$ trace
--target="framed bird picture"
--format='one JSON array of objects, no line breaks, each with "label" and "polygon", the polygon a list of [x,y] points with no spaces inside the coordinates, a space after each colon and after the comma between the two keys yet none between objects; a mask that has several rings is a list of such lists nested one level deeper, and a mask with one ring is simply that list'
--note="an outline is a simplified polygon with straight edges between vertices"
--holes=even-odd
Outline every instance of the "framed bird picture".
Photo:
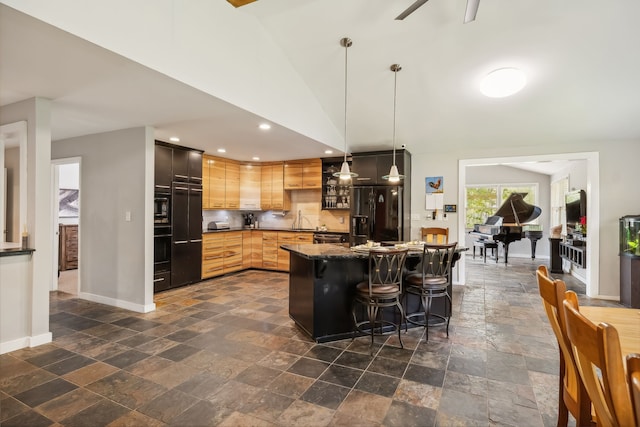
[{"label": "framed bird picture", "polygon": [[425,178],[426,184],[426,194],[439,193],[443,193],[443,178],[444,177],[441,176],[437,177],[427,177]]}]

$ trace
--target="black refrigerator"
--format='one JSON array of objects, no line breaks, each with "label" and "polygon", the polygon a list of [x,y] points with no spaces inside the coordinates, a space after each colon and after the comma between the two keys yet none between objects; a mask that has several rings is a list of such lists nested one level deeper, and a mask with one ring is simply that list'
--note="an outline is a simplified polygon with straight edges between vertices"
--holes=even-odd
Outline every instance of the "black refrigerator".
[{"label": "black refrigerator", "polygon": [[404,222],[403,186],[364,186],[360,187],[353,187],[350,232],[350,242],[352,246],[362,244],[368,240],[372,240],[377,242],[406,240]]},{"label": "black refrigerator", "polygon": [[202,246],[202,185],[198,184],[182,182],[172,182],[172,222],[171,279],[171,288],[197,282],[201,280]]}]

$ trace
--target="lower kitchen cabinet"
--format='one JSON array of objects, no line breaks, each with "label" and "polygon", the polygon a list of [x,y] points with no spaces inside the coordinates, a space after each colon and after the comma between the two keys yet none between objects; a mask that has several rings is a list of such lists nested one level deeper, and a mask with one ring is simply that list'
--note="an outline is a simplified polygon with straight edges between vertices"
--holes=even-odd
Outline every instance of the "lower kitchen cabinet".
[{"label": "lower kitchen cabinet", "polygon": [[278,232],[274,231],[265,231],[261,233],[263,234],[262,243],[262,268],[266,269],[277,270],[278,268]]},{"label": "lower kitchen cabinet", "polygon": [[252,242],[251,231],[242,231],[242,269],[248,269],[252,267]]},{"label": "lower kitchen cabinet", "polygon": [[245,230],[243,230],[245,231],[228,231],[204,234],[202,245],[202,280],[242,270],[254,268],[289,272],[289,252],[279,249],[282,244],[313,244],[313,232]]},{"label": "lower kitchen cabinet", "polygon": [[308,232],[278,232],[278,270],[285,271],[289,271],[290,263],[290,257],[289,252],[279,248],[284,244],[313,244],[313,234]]},{"label": "lower kitchen cabinet", "polygon": [[209,233],[203,235],[202,243],[203,247],[202,254],[202,278],[205,279],[217,276],[224,274],[224,233]]},{"label": "lower kitchen cabinet", "polygon": [[242,231],[235,232],[227,232],[223,233],[224,237],[224,263],[223,261],[224,269],[223,268],[224,274],[242,270],[243,266],[242,260],[243,256],[243,240]]}]

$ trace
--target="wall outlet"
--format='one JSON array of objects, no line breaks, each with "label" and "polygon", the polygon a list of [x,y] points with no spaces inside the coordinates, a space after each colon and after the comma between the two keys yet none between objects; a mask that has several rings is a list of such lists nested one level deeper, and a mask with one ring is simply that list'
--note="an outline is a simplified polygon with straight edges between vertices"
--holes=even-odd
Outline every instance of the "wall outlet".
[{"label": "wall outlet", "polygon": [[125,221],[127,222],[131,222],[131,211],[126,211],[125,214]]}]

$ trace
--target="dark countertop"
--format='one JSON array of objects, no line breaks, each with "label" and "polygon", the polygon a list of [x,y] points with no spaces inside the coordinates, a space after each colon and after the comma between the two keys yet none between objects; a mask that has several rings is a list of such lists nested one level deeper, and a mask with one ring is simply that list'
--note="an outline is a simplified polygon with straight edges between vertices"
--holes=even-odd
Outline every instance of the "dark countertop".
[{"label": "dark countertop", "polygon": [[28,248],[7,248],[5,249],[0,249],[0,257],[16,256],[19,255],[32,254],[35,250],[36,249]]},{"label": "dark countertop", "polygon": [[344,246],[336,244],[326,244],[287,244],[281,245],[281,248],[292,253],[294,253],[304,258],[311,259],[324,258],[337,258],[341,259],[352,258],[363,258],[368,257],[367,253],[356,252]]},{"label": "dark countertop", "polygon": [[203,234],[236,231],[271,231],[302,232],[316,233],[339,234],[348,234],[348,231],[333,231],[331,230],[323,231],[312,229],[302,229],[280,228],[253,228],[235,227],[231,227],[233,228],[218,230],[203,230]]},{"label": "dark countertop", "polygon": [[[325,259],[332,258],[336,259],[359,258],[368,258],[368,251],[356,251],[351,248],[336,244],[285,244],[280,247],[287,251],[308,259]],[[408,254],[411,257],[422,257],[422,249],[419,250],[410,250]],[[457,247],[455,261],[459,258],[459,253],[469,249],[465,247]]]}]

